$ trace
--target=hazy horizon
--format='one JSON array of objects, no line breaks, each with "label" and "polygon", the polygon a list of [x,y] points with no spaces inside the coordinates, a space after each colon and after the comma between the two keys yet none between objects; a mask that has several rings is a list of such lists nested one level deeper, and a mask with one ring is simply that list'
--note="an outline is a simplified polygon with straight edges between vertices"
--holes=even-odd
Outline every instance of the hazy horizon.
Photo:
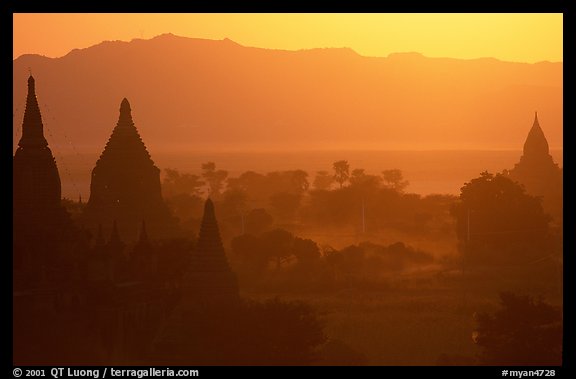
[{"label": "hazy horizon", "polygon": [[[164,177],[166,169],[176,169],[181,173],[201,175],[201,164],[211,161],[215,162],[218,168],[227,171],[230,177],[236,177],[247,171],[253,171],[264,175],[274,171],[303,170],[308,173],[308,180],[312,185],[317,171],[331,171],[333,162],[343,159],[349,161],[351,169],[361,168],[366,170],[367,174],[380,175],[382,171],[389,169],[400,169],[408,183],[406,192],[422,195],[443,194],[458,195],[463,184],[483,171],[488,171],[495,174],[514,167],[522,154],[522,150],[430,150],[426,151],[408,150],[401,151],[381,150],[303,150],[281,151],[249,151],[206,150],[202,151],[151,151],[152,158]],[[64,153],[53,150],[60,172],[62,183],[62,196],[76,201],[80,193],[85,200],[89,196],[90,173],[101,152],[76,154],[73,150]],[[550,153],[557,164],[563,166],[563,149],[551,149]]]}]

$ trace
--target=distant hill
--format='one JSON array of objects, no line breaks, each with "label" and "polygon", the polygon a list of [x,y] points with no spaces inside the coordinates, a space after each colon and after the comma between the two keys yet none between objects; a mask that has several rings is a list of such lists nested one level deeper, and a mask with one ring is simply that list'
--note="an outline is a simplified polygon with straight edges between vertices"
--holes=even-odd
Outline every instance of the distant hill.
[{"label": "distant hill", "polygon": [[36,79],[38,96],[45,123],[50,133],[80,150],[97,151],[102,149],[117,120],[119,105],[124,96],[130,100],[136,124],[150,151],[165,150],[343,148],[406,149],[520,149],[532,124],[534,110],[538,111],[540,122],[552,148],[562,148],[562,63],[543,62],[534,64],[502,62],[492,58],[467,60],[444,58],[427,58],[417,53],[396,53],[384,58],[364,57],[349,49],[320,49],[289,51],[244,47],[230,40],[208,40],[187,38],[166,34],[148,40],[136,39],[129,42],[107,41],[85,49],[75,49],[65,56],[53,59],[36,55],[24,55],[13,61],[14,127],[14,144],[18,140],[26,93],[26,80],[30,68]]}]

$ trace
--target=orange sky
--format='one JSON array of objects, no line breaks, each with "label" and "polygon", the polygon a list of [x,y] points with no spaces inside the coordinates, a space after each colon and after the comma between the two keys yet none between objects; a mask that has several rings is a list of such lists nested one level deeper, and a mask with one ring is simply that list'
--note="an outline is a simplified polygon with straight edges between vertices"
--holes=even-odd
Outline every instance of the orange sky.
[{"label": "orange sky", "polygon": [[134,38],[151,38],[164,32],[183,36],[213,39],[229,38],[245,46],[295,50],[304,48],[325,47],[350,47],[360,54],[367,56],[385,56],[393,52],[416,51],[430,57],[443,57],[466,58],[493,57],[503,60],[520,62],[563,61],[563,14],[326,14],[78,14],[68,13],[64,14],[14,14],[14,43],[13,58],[29,52],[54,57],[62,56],[75,48],[85,48],[105,40],[130,40]]}]

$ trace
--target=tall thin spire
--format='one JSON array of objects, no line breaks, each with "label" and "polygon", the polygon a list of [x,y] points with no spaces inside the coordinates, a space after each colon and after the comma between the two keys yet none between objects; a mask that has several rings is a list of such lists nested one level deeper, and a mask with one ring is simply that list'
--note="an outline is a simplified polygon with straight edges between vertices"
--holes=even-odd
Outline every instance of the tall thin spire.
[{"label": "tall thin spire", "polygon": [[[35,80],[31,75],[28,79],[28,88],[27,99],[22,124],[22,135],[13,158],[12,182],[13,188],[13,221],[14,267],[18,270],[55,264],[61,258],[57,256],[67,244],[72,230],[71,221],[67,212],[61,202],[61,184],[57,166],[53,155],[44,136],[42,119],[35,91]],[[16,248],[21,245],[25,248]]]},{"label": "tall thin spire", "polygon": [[22,136],[19,142],[19,146],[23,148],[32,147],[44,147],[48,145],[43,133],[43,123],[35,91],[35,79],[30,75],[28,79],[28,88],[27,101],[22,126]]},{"label": "tall thin spire", "polygon": [[14,155],[13,168],[13,199],[16,210],[26,208],[33,213],[27,216],[37,218],[39,209],[56,209],[61,207],[61,185],[57,165],[43,133],[43,123],[35,91],[35,80],[31,75],[28,79],[28,87],[27,100],[22,125],[22,135]]}]

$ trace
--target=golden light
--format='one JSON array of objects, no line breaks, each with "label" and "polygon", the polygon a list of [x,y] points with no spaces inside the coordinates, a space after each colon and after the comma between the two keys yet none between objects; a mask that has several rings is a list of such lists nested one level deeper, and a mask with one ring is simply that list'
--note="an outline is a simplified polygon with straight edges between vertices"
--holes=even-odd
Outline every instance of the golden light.
[{"label": "golden light", "polygon": [[430,57],[448,57],[469,59],[484,57],[493,57],[501,60],[522,62],[563,61],[563,15],[559,13],[533,14],[529,13],[513,14],[420,14],[416,13],[370,14],[93,14],[62,14],[14,14],[14,58],[27,53],[35,53],[53,57],[61,56],[75,48],[85,48],[105,40],[130,40],[134,38],[149,38],[165,33],[197,38],[218,39],[229,38],[245,46],[292,50],[325,47],[349,47],[364,56],[386,56],[391,53],[414,51]]}]

